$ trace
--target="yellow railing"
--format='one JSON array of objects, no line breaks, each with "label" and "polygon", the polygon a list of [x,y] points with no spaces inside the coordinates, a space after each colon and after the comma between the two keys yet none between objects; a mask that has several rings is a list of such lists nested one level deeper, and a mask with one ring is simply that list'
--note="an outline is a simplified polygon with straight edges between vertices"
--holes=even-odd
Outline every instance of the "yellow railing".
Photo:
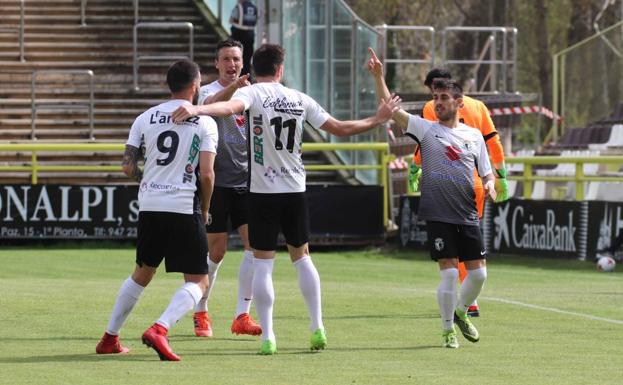
[{"label": "yellow railing", "polygon": [[[38,173],[43,171],[78,172],[121,172],[121,165],[116,166],[106,165],[40,165],[37,158],[38,152],[82,152],[103,151],[123,152],[125,145],[118,143],[89,143],[81,144],[75,143],[67,144],[45,143],[0,143],[0,152],[31,152],[31,160],[29,164],[17,165],[0,165],[0,171],[31,172],[31,184],[38,184]],[[389,225],[389,205],[388,164],[395,156],[389,153],[389,145],[385,143],[303,143],[302,151],[333,151],[337,150],[354,151],[375,151],[379,154],[377,164],[363,165],[305,165],[306,170],[379,170],[378,183],[383,187],[383,222],[386,229]]]},{"label": "yellow railing", "polygon": [[[623,182],[623,176],[612,176],[608,175],[592,176],[588,176],[584,174],[584,164],[607,164],[623,166],[623,156],[600,156],[590,157],[546,156],[534,156],[532,157],[509,157],[504,161],[508,164],[524,164],[523,175],[509,175],[507,179],[523,182],[524,186],[523,193],[523,199],[530,199],[532,195],[534,181],[558,182],[575,182],[575,199],[579,201],[584,199],[585,195],[584,186],[584,182]],[[573,175],[559,176],[533,175],[533,165],[551,165],[553,164],[574,164],[575,170]],[[410,165],[413,159],[413,155],[406,155],[402,158]],[[410,195],[419,195],[418,191]]]},{"label": "yellow railing", "polygon": [[[522,181],[524,184],[523,195],[524,199],[529,199],[532,194],[534,181],[558,182],[575,182],[575,198],[577,201],[584,200],[584,182],[623,182],[623,177],[619,176],[609,176],[605,175],[597,176],[588,176],[584,174],[584,164],[600,164],[623,165],[623,156],[606,156],[584,157],[560,156],[535,156],[533,157],[514,157],[505,159],[507,164],[519,163],[524,165],[523,175],[519,176],[508,176],[510,180]],[[542,176],[533,174],[533,165],[551,165],[554,164],[575,164],[575,171],[574,175],[564,176]]]}]

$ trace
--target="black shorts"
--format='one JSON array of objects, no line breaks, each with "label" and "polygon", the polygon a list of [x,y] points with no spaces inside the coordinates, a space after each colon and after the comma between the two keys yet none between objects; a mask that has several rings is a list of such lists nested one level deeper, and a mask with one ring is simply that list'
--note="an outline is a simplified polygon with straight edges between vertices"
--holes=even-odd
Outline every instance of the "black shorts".
[{"label": "black shorts", "polygon": [[307,200],[304,193],[279,193],[273,194],[249,193],[249,236],[250,246],[254,249],[265,251],[271,251],[276,250],[279,231],[281,230],[288,245],[298,248],[309,241],[309,221]]},{"label": "black shorts", "polygon": [[434,221],[426,221],[426,228],[431,255],[431,259],[436,261],[445,258],[457,258],[461,261],[477,260],[486,258],[486,253],[479,226],[475,225],[460,225]]},{"label": "black shorts", "polygon": [[248,223],[248,193],[246,188],[223,187],[215,186],[213,192],[209,210],[210,218],[206,228],[206,233],[224,233],[230,230],[229,224],[231,224],[231,229],[238,229],[239,227]]},{"label": "black shorts", "polygon": [[140,266],[146,265],[152,267],[157,268],[164,258],[166,272],[178,272],[188,274],[208,274],[207,251],[207,239],[201,214],[182,214],[176,213],[140,211],[139,216],[137,238],[136,263]]}]

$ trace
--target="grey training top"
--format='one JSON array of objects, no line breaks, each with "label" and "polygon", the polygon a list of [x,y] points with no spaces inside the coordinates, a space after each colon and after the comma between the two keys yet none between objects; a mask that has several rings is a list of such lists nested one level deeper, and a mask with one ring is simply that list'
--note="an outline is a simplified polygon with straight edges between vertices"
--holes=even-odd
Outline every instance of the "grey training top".
[{"label": "grey training top", "polygon": [[474,185],[474,168],[478,171],[480,178],[492,173],[491,167],[482,135],[478,130],[460,123],[457,128],[450,128],[414,115],[410,114],[406,134],[414,139],[421,147],[422,166],[421,199],[419,205],[418,216],[425,220],[468,225],[478,225],[479,221],[475,198]]},{"label": "grey training top", "polygon": [[[223,118],[213,117],[217,124],[219,137],[218,142],[218,152],[215,159],[214,172],[215,170],[215,186],[224,187],[247,187],[248,181],[248,163],[246,133],[246,125],[244,115],[233,115]],[[225,88],[217,80],[209,84],[201,87],[197,104],[202,105],[207,98]]]}]

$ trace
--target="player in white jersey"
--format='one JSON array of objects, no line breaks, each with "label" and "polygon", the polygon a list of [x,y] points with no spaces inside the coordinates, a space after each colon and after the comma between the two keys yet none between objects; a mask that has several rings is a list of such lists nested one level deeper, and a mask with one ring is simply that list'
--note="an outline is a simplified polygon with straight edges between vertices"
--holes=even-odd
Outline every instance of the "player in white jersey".
[{"label": "player in white jersey", "polygon": [[[261,335],[261,328],[249,314],[252,297],[253,255],[248,238],[248,158],[246,140],[246,127],[243,115],[232,115],[221,118],[215,118],[219,132],[219,150],[215,160],[215,184],[209,212],[210,220],[206,226],[208,245],[209,286],[205,294],[196,306],[193,317],[196,336],[213,337],[212,326],[208,311],[208,302],[216,281],[218,270],[227,251],[229,225],[238,231],[244,250],[238,274],[238,296],[235,316],[230,329],[233,334]],[[217,43],[215,65],[219,73],[218,79],[201,88],[198,101],[199,105],[229,100],[237,89],[250,84],[246,76],[240,77],[243,61],[242,43],[228,39]]]},{"label": "player in white jersey", "polygon": [[325,349],[327,342],[322,317],[319,275],[310,257],[308,248],[309,228],[308,212],[305,197],[305,170],[300,156],[304,122],[338,136],[352,135],[366,131],[388,120],[399,104],[399,97],[381,103],[376,115],[365,119],[350,121],[339,121],[328,114],[311,98],[304,93],[285,87],[279,83],[283,76],[285,52],[281,46],[265,44],[254,53],[253,62],[257,83],[240,89],[232,97],[230,101],[201,106],[182,106],[172,115],[177,122],[199,114],[225,116],[246,111],[248,122],[250,188],[249,233],[251,247],[255,250],[253,286],[254,299],[262,330],[262,344],[260,353],[269,355],[276,353],[276,341],[273,329],[273,313],[274,293],[272,279],[273,264],[279,230],[283,232],[291,259],[298,273],[299,285],[307,306],[311,322],[311,350]]},{"label": "player in white jersey", "polygon": [[[458,326],[465,338],[473,343],[479,341],[479,334],[467,315],[468,307],[477,299],[486,279],[486,253],[481,236],[475,199],[473,176],[475,168],[483,181],[485,191],[494,202],[496,197],[494,186],[495,180],[482,136],[480,132],[459,122],[457,111],[462,105],[462,89],[455,81],[448,79],[434,79],[432,88],[435,111],[439,121],[434,123],[400,109],[394,115],[395,124],[421,146],[423,175],[418,216],[427,221],[427,229],[431,258],[438,262],[441,280],[436,293],[442,319],[442,338],[444,347],[455,348],[459,346],[454,324]],[[368,68],[375,78],[377,95],[383,98],[390,95],[384,80],[382,64],[370,48],[371,57],[368,63]],[[462,285],[457,302],[458,261],[464,262],[469,273]]]},{"label": "player in white jersey", "polygon": [[[205,228],[214,180],[213,167],[218,137],[215,121],[208,117],[192,117],[180,124],[174,124],[170,114],[180,106],[189,105],[199,93],[201,76],[197,64],[187,60],[175,62],[168,70],[167,81],[172,95],[171,100],[151,108],[139,116],[132,125],[126,147],[123,163],[124,172],[139,182],[138,200],[139,204],[138,233],[135,270],[121,286],[105,333],[95,350],[99,354],[126,353],[130,350],[120,344],[118,335],[121,328],[144,290],[156,273],[157,268],[164,258],[167,272],[183,272],[185,283],[174,295],[164,313],[142,336],[143,343],[154,349],[162,360],[179,361],[179,357],[170,348],[167,336],[168,330],[187,312],[193,308],[203,295],[208,285],[208,270]],[[138,162],[144,156],[144,172],[138,167]],[[201,207],[196,195],[199,182]]]}]

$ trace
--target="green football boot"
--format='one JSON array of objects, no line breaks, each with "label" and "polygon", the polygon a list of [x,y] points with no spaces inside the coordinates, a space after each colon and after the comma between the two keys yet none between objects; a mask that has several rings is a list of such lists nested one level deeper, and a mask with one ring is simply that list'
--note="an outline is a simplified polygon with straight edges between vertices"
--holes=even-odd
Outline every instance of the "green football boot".
[{"label": "green football boot", "polygon": [[447,348],[459,348],[459,345],[456,330],[455,332],[454,326],[452,329],[443,331],[442,334],[442,347]]},{"label": "green football boot", "polygon": [[259,354],[262,355],[272,355],[276,353],[277,352],[276,343],[275,341],[268,340],[264,340],[262,343],[261,348]]},{"label": "green football boot", "polygon": [[327,344],[327,340],[326,335],[324,329],[319,329],[315,330],[311,337],[310,341],[311,345],[311,350],[323,350],[326,348]]},{"label": "green football boot", "polygon": [[454,316],[454,322],[459,328],[464,337],[469,341],[474,343],[479,341],[479,333],[475,326],[472,323],[469,317],[466,312],[461,312],[458,310],[456,310]]}]

